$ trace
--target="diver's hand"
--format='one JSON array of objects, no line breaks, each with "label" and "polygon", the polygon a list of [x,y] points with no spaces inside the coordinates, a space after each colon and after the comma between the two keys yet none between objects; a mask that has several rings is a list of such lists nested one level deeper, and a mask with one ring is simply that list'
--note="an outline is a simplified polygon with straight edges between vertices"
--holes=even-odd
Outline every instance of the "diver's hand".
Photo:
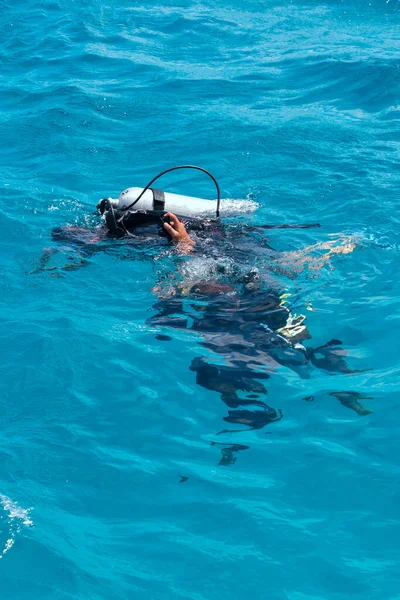
[{"label": "diver's hand", "polygon": [[190,237],[187,232],[184,225],[177,217],[177,216],[170,212],[169,212],[164,215],[170,218],[171,223],[164,223],[163,228],[171,235],[172,241],[178,244],[193,246],[195,243]]}]

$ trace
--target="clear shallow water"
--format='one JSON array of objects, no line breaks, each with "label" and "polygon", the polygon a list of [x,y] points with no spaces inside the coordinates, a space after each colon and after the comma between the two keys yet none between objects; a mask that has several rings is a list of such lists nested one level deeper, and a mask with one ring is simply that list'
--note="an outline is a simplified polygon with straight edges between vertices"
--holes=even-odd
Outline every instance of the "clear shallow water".
[{"label": "clear shallow water", "polygon": [[[122,598],[265,598],[297,600],[398,598],[399,517],[398,330],[400,285],[397,278],[398,236],[400,83],[399,2],[303,2],[165,3],[161,6],[90,1],[10,3],[2,2],[0,115],[2,332],[0,516],[0,590],[3,598],[117,599]],[[151,292],[159,273],[171,268],[171,258],[126,260],[122,250],[94,255],[85,269],[30,274],[55,225],[91,222],[96,199],[145,182],[165,167],[191,161],[210,169],[219,179],[225,197],[253,197],[262,205],[255,219],[260,222],[320,221],[321,230],[270,233],[274,247],[289,251],[341,233],[358,236],[358,248],[315,279],[306,273],[286,283],[289,292],[301,296],[314,347],[334,337],[343,341],[354,367],[372,369],[350,377],[313,370],[311,379],[301,379],[289,369],[279,368],[267,383],[269,405],[281,409],[285,418],[265,428],[220,439],[226,408],[217,393],[198,386],[189,368],[192,358],[201,354],[196,336],[187,332],[162,331],[174,338],[170,342],[156,341],[157,328],[146,325],[155,300]],[[170,190],[208,197],[212,193],[206,179],[186,174],[163,182]],[[328,394],[346,389],[373,397],[363,403],[374,413],[361,417]],[[221,441],[250,446],[232,465],[221,465]],[[66,253],[53,260],[61,267],[68,258]],[[319,312],[306,311],[306,300]]]}]

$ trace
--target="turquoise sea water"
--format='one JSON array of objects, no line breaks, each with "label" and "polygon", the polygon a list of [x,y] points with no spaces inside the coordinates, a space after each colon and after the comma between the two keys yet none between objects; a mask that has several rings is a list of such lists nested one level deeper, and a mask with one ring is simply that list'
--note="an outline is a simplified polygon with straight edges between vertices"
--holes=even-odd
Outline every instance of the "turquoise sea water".
[{"label": "turquoise sea water", "polygon": [[[165,2],[159,5],[109,0],[2,1],[0,17],[0,141],[2,329],[0,420],[0,596],[5,600],[80,599],[102,600],[143,599],[399,600],[399,429],[399,243],[400,5],[396,0],[312,1]],[[314,368],[307,380],[283,366],[275,368],[266,384],[268,405],[282,410],[283,419],[260,430],[218,436],[228,412],[218,393],[197,385],[190,361],[208,353],[199,346],[200,335],[148,325],[155,299],[152,289],[161,274],[176,268],[172,253],[129,252],[123,244],[91,256],[85,269],[64,270],[71,253],[64,249],[52,258],[53,270],[33,273],[43,249],[52,246],[51,229],[64,224],[93,224],[97,199],[116,195],[129,185],[143,185],[161,169],[187,162],[207,167],[218,177],[224,197],[255,199],[261,206],[252,222],[321,222],[321,229],[271,232],[270,243],[279,250],[294,250],[346,234],[356,240],[357,249],[316,273],[306,271],[284,282],[286,292],[299,299],[295,309],[306,314],[313,348],[334,337],[342,341],[353,369],[369,369],[352,375],[332,374]],[[188,173],[171,175],[162,186],[178,192],[212,198],[212,188],[204,177]],[[329,394],[345,390],[369,397],[361,403],[373,412],[362,417]],[[222,451],[230,445],[249,446],[224,464]],[[249,267],[257,263],[257,247],[247,255]],[[159,333],[172,337],[169,342],[156,339]]]}]

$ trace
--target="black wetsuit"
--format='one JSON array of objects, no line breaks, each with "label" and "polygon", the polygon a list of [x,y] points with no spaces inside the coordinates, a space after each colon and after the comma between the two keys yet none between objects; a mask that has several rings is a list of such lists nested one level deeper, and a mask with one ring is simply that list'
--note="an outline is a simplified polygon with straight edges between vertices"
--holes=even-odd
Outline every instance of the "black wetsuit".
[{"label": "black wetsuit", "polygon": [[[229,431],[244,431],[243,426],[252,429],[259,429],[274,421],[280,420],[282,413],[264,402],[267,390],[264,384],[277,364],[291,369],[304,378],[310,377],[312,365],[332,373],[353,373],[341,353],[339,340],[333,340],[316,349],[304,347],[301,341],[290,341],[279,331],[285,328],[290,314],[288,309],[282,305],[280,295],[274,291],[247,289],[246,285],[239,288],[220,281],[199,281],[183,292],[178,292],[171,298],[161,299],[154,305],[155,313],[148,322],[162,327],[188,329],[201,335],[200,344],[225,359],[224,364],[201,357],[194,357],[189,368],[196,373],[196,381],[200,386],[219,393],[223,401],[230,409],[224,421],[242,426],[241,430],[223,430],[222,434]],[[310,337],[307,331],[303,338]]]}]

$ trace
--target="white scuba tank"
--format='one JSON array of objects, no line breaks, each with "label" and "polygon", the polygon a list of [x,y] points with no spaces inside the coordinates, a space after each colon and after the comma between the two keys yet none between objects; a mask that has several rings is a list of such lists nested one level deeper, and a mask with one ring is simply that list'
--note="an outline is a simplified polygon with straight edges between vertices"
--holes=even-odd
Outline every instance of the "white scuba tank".
[{"label": "white scuba tank", "polygon": [[[137,203],[132,206],[132,210],[164,210],[183,215],[191,216],[204,215],[215,215],[216,211],[217,201],[166,192],[153,188],[149,188],[141,197]],[[221,199],[220,206],[220,212],[221,216],[234,215],[254,212],[259,207],[255,201],[247,199],[238,200],[232,199]],[[108,198],[115,210],[127,208],[139,197],[144,188],[135,187],[131,187],[122,192],[117,199]]]}]

